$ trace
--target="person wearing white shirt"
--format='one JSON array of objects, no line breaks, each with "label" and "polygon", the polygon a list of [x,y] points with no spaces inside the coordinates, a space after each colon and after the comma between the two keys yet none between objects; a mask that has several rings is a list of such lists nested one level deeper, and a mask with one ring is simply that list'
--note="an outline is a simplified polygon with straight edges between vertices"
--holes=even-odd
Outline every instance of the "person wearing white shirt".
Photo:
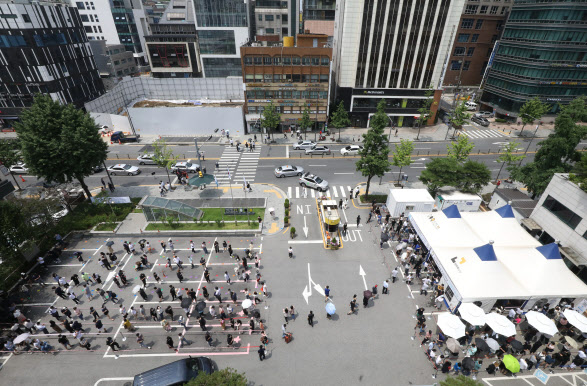
[{"label": "person wearing white shirt", "polygon": [[513,308],[509,310],[508,318],[511,320],[513,320],[515,317],[516,313],[515,308],[514,310]]}]

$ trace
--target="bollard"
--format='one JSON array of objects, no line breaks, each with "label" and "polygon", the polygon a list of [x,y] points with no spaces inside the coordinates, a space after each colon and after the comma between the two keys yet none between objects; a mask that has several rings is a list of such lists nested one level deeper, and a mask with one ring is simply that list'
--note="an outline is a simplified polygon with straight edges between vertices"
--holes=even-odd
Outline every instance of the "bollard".
[{"label": "bollard", "polygon": [[427,155],[430,155],[430,151],[429,152],[428,150]]},{"label": "bollard", "polygon": [[478,154],[480,154],[480,150],[478,148]]},{"label": "bollard", "polygon": [[490,151],[492,150],[488,149],[488,153],[486,154],[490,154]]},{"label": "bollard", "polygon": [[127,159],[130,159],[130,156],[127,152]]},{"label": "bollard", "polygon": [[118,154],[117,153],[116,156],[118,160],[119,158]]},{"label": "bollard", "polygon": [[417,156],[419,156],[419,150],[417,153]]},{"label": "bollard", "polygon": [[440,149],[438,152],[438,156],[440,153]]}]

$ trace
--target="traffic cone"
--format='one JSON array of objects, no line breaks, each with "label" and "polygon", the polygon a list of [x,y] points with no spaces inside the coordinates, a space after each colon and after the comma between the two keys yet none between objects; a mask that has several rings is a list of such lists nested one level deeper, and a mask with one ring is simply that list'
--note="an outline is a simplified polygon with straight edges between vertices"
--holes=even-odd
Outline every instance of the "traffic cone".
[{"label": "traffic cone", "polygon": [[20,177],[22,182],[26,182],[24,178],[21,176]]}]

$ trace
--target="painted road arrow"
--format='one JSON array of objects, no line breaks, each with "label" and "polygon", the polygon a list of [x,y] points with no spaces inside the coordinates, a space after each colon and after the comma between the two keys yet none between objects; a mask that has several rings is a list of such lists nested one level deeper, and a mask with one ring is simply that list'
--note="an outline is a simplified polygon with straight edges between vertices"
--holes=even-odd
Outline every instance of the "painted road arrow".
[{"label": "painted road arrow", "polygon": [[306,239],[308,235],[308,228],[306,224],[306,218],[304,215],[304,225],[303,229]]},{"label": "painted road arrow", "polygon": [[365,277],[366,274],[363,269],[361,265],[360,266],[360,270],[359,275],[361,275],[363,279],[365,288],[365,290],[369,290],[368,289]]},{"label": "painted road arrow", "polygon": [[322,287],[314,282],[313,281],[311,277],[310,270],[310,263],[308,263],[308,276],[309,282],[307,286],[305,288],[302,294],[307,304],[309,304],[309,298],[312,294],[312,286],[313,284],[315,290],[320,294],[325,297],[325,293]]}]

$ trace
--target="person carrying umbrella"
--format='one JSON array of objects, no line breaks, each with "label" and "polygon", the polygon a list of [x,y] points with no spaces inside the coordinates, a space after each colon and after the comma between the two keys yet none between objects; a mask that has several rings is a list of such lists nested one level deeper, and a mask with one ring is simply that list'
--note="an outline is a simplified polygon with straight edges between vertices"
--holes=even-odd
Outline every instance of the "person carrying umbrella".
[{"label": "person carrying umbrella", "polygon": [[350,303],[350,311],[346,314],[349,315],[350,315],[355,312],[356,306],[357,296],[356,293],[353,297],[353,298]]},{"label": "person carrying umbrella", "polygon": [[366,308],[368,305],[369,299],[373,296],[371,291],[367,290],[363,292],[364,297],[363,298],[363,306]]}]

